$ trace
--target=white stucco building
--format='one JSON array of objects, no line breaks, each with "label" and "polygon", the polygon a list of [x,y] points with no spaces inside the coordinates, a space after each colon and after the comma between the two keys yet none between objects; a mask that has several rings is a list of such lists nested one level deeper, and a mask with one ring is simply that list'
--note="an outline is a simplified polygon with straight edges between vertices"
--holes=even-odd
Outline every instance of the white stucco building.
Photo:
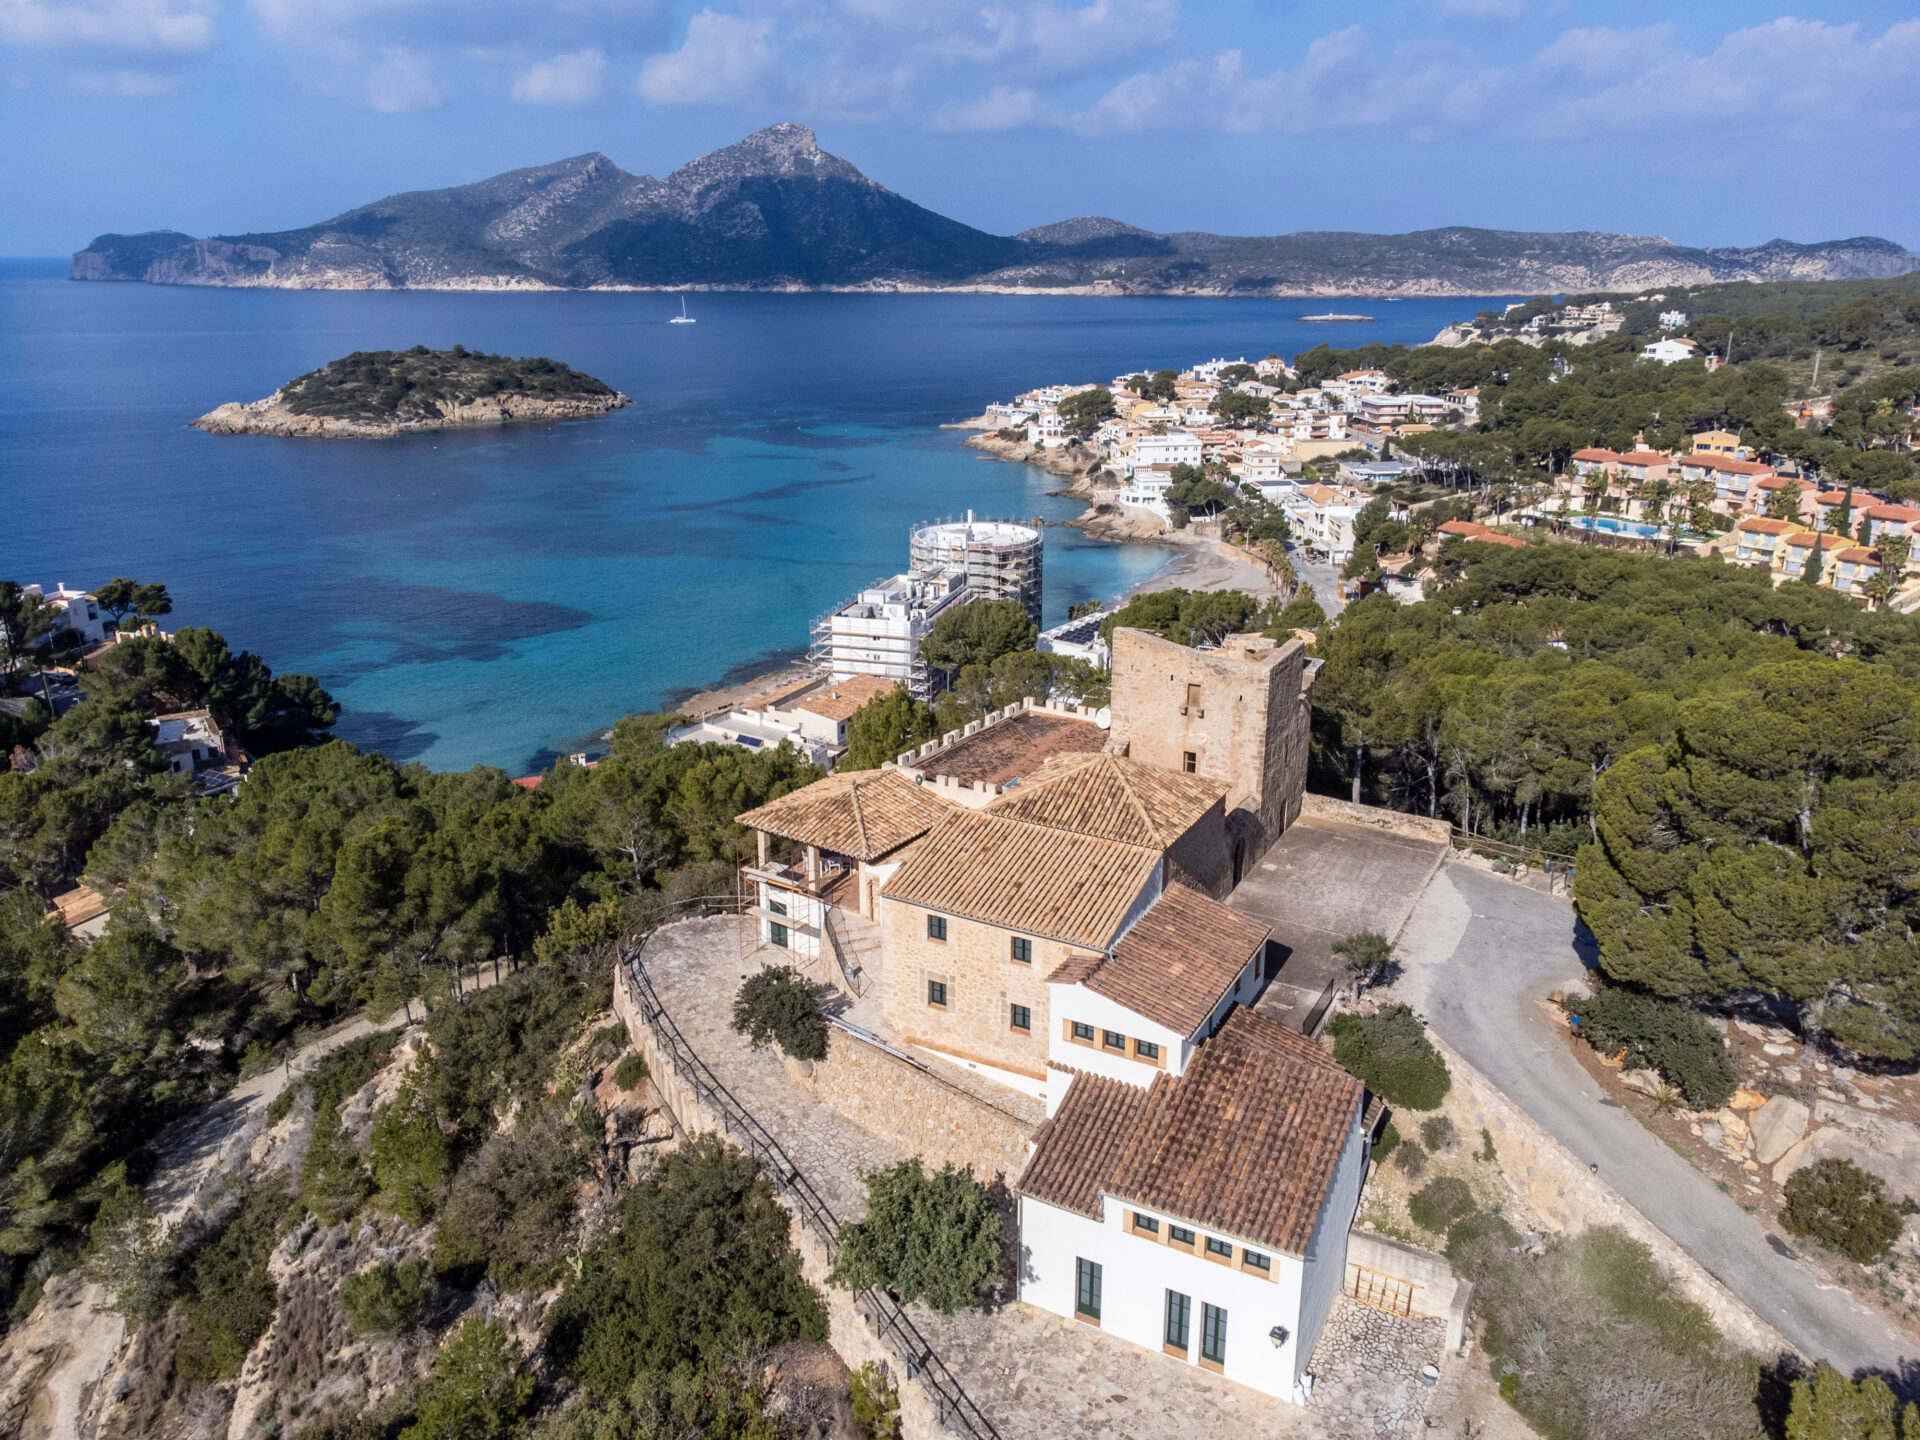
[{"label": "white stucco building", "polygon": [[855,598],[814,623],[810,658],[839,682],[863,674],[906,686],[916,699],[930,699],[938,681],[920,655],[920,644],[946,609],[969,601],[966,572],[956,569],[932,574],[910,573],[890,577],[862,590]]},{"label": "white stucco building", "polygon": [[1309,1358],[1345,1279],[1348,1230],[1358,1206],[1367,1155],[1363,1087],[1313,1042],[1255,1010],[1231,1007],[1223,1025],[1193,1051],[1180,1072],[1140,1067],[1150,1081],[1078,1073],[1036,1138],[1034,1151],[1019,1180],[1021,1299],[1140,1346],[1166,1353],[1264,1393],[1298,1401]]}]

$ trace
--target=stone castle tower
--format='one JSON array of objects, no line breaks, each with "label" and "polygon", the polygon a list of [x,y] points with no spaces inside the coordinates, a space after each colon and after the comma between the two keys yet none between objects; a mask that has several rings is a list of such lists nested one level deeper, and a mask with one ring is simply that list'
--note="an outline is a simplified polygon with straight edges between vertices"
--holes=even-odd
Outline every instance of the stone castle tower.
[{"label": "stone castle tower", "polygon": [[1138,629],[1116,628],[1112,642],[1112,734],[1131,758],[1166,770],[1199,774],[1227,785],[1228,825],[1233,847],[1234,884],[1300,813],[1308,760],[1311,688],[1320,663],[1308,660],[1298,637],[1281,642],[1258,635],[1231,635],[1215,650],[1197,650]]}]

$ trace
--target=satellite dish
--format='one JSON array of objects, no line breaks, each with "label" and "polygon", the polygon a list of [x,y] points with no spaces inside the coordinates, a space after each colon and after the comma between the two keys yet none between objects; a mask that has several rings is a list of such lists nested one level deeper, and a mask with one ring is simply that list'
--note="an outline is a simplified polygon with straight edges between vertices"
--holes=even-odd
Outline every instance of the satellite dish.
[{"label": "satellite dish", "polygon": [[1112,716],[1110,707],[1101,707],[1094,716],[1094,720],[1097,726],[1104,730],[1110,729]]}]

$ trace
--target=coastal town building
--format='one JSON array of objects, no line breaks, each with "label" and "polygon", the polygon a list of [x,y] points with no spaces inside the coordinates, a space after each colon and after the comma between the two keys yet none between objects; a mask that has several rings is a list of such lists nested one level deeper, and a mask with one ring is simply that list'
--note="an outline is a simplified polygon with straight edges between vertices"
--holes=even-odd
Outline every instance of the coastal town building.
[{"label": "coastal town building", "polygon": [[1368,1158],[1363,1086],[1317,1045],[1263,1014],[1236,1008],[1179,1074],[1154,1068],[1150,1083],[1079,1072],[1035,1138],[1033,1153],[1016,1183],[1023,1262],[1019,1296],[1028,1303],[1194,1365],[1260,1392],[1299,1402],[1309,1357],[1346,1278],[1348,1230],[1359,1204]]},{"label": "coastal town building", "polygon": [[936,522],[915,527],[909,535],[910,566],[916,574],[934,576],[953,571],[964,576],[967,600],[1006,600],[1021,604],[1037,626],[1041,619],[1044,549],[1039,529],[1009,521],[977,520],[970,510],[964,520]]},{"label": "coastal town building", "polygon": [[207,708],[163,714],[146,721],[155,730],[153,745],[172,775],[191,777],[200,793],[216,793],[231,788],[240,782],[246,757],[227,737]]},{"label": "coastal town building", "polygon": [[943,686],[944,677],[921,657],[920,646],[942,614],[969,599],[966,573],[957,569],[930,574],[910,572],[890,577],[863,589],[850,601],[814,621],[810,659],[839,682],[863,675],[905,686],[914,698],[927,701]]},{"label": "coastal town building", "polygon": [[716,715],[705,717],[667,731],[667,744],[722,743],[750,750],[770,749],[789,743],[811,764],[828,767],[846,750],[848,721],[861,706],[892,691],[895,681],[860,673],[844,680],[811,678]]},{"label": "coastal town building", "polygon": [[52,627],[40,641],[42,645],[51,644],[66,631],[78,636],[77,644],[83,647],[99,644],[106,639],[105,625],[97,599],[92,593],[68,588],[61,581],[49,590],[36,583],[22,586],[24,594],[42,598],[56,612]]},{"label": "coastal town building", "polygon": [[1355,490],[1323,484],[1304,484],[1291,487],[1280,500],[1293,533],[1300,544],[1335,565],[1345,564],[1354,547],[1353,524],[1369,498]]},{"label": "coastal town building", "polygon": [[1469,541],[1495,544],[1515,548],[1524,548],[1526,542],[1516,537],[1497,532],[1477,522],[1457,520],[1448,520],[1439,526],[1437,532],[1443,538],[1456,538]]},{"label": "coastal town building", "polygon": [[1100,635],[1101,623],[1113,612],[1102,610],[1084,615],[1043,632],[1037,638],[1035,648],[1040,652],[1084,660],[1104,670],[1110,662],[1110,648]]},{"label": "coastal town building", "polygon": [[1681,338],[1664,338],[1642,346],[1641,357],[1665,365],[1698,358],[1699,347],[1693,340]]}]

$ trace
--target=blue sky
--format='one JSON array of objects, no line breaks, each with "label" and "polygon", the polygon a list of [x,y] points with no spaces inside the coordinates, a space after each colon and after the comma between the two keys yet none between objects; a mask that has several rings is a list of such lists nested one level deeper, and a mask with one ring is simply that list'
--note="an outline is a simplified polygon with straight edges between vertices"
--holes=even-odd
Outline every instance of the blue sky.
[{"label": "blue sky", "polygon": [[1920,8],[1913,4],[1577,3],[1573,0],[1383,0],[1357,6],[1304,0],[1061,0],[1028,6],[997,0],[713,0],[692,6],[665,0],[0,0],[0,255],[64,254],[102,231],[168,227],[203,234],[295,227],[398,190],[436,187],[597,149],[631,171],[660,173],[774,120],[810,123],[825,146],[919,203],[999,233],[1081,214],[1109,214],[1150,228],[1272,233],[1303,229],[1405,230],[1445,224],[1626,231],[1710,246],[1879,234],[1920,249],[1920,196],[1911,178],[1920,102]]}]

